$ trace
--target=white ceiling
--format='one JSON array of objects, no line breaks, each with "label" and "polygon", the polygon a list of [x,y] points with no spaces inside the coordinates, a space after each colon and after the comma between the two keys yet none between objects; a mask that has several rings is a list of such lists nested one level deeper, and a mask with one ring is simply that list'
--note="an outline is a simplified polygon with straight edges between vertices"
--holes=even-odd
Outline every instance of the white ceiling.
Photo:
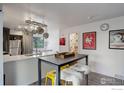
[{"label": "white ceiling", "polygon": [[[124,4],[122,3],[108,3],[110,4],[104,3],[88,3],[90,4],[84,3],[76,3],[70,4],[62,3],[58,4],[53,3],[49,4],[38,3],[36,4],[5,4],[3,5],[4,17],[4,26],[9,27],[11,28],[16,27],[20,24],[23,24],[25,19],[25,16],[32,14],[40,17],[45,16],[47,20],[51,20],[54,25],[54,23],[59,25],[60,29],[64,29],[70,27],[78,25],[85,24],[92,22],[98,21],[111,18],[122,16],[124,16]],[[88,17],[92,17],[92,20],[89,20]]]}]

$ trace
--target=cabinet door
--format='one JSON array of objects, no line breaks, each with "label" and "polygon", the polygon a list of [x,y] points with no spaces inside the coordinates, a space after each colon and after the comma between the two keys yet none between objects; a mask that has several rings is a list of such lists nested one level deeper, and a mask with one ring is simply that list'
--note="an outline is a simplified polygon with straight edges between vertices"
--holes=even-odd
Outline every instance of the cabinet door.
[{"label": "cabinet door", "polygon": [[8,53],[9,51],[9,39],[10,29],[5,27],[3,29],[3,49],[4,53]]}]

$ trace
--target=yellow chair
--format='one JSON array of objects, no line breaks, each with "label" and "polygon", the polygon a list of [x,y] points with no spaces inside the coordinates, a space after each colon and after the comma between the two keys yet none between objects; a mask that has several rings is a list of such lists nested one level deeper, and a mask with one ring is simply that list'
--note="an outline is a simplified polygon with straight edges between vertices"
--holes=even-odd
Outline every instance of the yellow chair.
[{"label": "yellow chair", "polygon": [[[52,83],[53,86],[55,83],[55,75],[56,71],[54,70],[51,71],[46,74],[45,83],[46,86],[47,84],[48,79],[50,79]],[[66,65],[61,67],[61,71],[62,70],[69,67],[69,64]]]}]

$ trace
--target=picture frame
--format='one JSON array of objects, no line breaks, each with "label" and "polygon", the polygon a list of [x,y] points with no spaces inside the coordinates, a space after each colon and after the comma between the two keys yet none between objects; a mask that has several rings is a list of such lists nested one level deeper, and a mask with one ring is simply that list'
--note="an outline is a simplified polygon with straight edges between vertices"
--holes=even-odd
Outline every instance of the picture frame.
[{"label": "picture frame", "polygon": [[44,48],[44,38],[40,37],[33,37],[33,48]]},{"label": "picture frame", "polygon": [[66,43],[65,38],[66,37],[63,37],[59,39],[59,45],[61,46],[65,46],[65,41]]},{"label": "picture frame", "polygon": [[83,48],[83,49],[92,50],[96,50],[96,32],[86,32],[82,34],[83,39],[82,37],[83,41],[83,46],[82,44]]},{"label": "picture frame", "polygon": [[119,29],[121,30],[110,30],[109,33],[109,49],[119,49],[124,50],[124,29]]},{"label": "picture frame", "polygon": [[69,34],[69,51],[77,53],[78,51],[78,44],[79,34],[77,32],[73,32]]}]

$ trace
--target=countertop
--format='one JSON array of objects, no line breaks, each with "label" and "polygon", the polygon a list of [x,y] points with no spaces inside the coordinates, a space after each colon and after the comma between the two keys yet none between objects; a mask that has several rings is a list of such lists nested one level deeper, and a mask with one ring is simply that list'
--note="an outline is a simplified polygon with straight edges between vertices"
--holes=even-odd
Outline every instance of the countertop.
[{"label": "countertop", "polygon": [[23,55],[16,55],[12,56],[8,55],[4,55],[3,58],[4,63],[11,62],[19,61],[33,58],[37,58],[36,57]]},{"label": "countertop", "polygon": [[26,60],[30,59],[35,58],[46,56],[56,54],[52,52],[50,53],[44,53],[41,55],[36,55],[38,56],[34,55],[33,56],[23,55],[12,55],[14,56],[7,55],[3,55],[3,59],[4,63],[12,62],[23,61],[21,60]]}]

